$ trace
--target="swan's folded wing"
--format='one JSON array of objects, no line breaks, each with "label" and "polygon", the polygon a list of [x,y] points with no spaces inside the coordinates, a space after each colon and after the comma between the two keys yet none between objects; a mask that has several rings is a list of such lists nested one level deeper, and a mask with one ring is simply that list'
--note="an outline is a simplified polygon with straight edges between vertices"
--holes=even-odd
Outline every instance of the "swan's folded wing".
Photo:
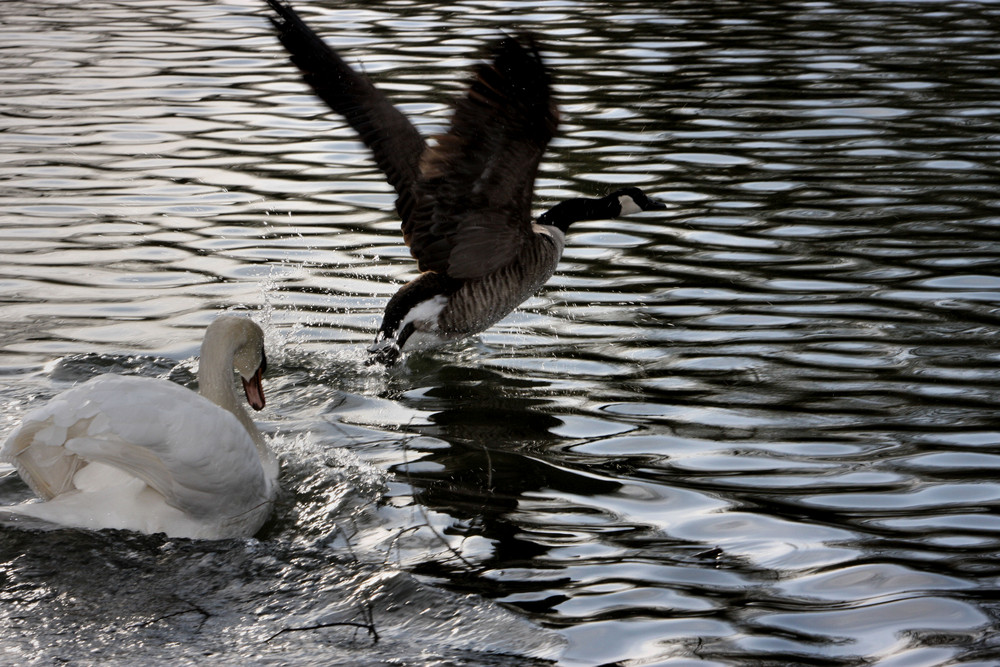
[{"label": "swan's folded wing", "polygon": [[86,462],[66,451],[65,446],[66,440],[86,433],[95,416],[100,412],[100,405],[82,399],[88,393],[87,386],[91,383],[85,383],[59,395],[40,407],[33,410],[24,417],[20,426],[8,436],[0,450],[0,459],[14,465],[22,478],[39,497],[47,501],[73,488],[73,476]]},{"label": "swan's folded wing", "polygon": [[84,460],[105,463],[136,476],[163,495],[167,503],[195,517],[236,514],[261,501],[259,497],[266,485],[257,449],[246,430],[234,416],[193,391],[167,381],[148,378],[104,375],[67,391],[26,418],[25,422],[45,425],[31,433],[31,440],[19,436],[8,457],[41,497],[52,498],[40,490],[63,491]]},{"label": "swan's folded wing", "polygon": [[49,500],[72,488],[73,477],[84,463],[79,458],[65,455],[62,445],[48,445],[49,436],[58,428],[43,420],[22,425],[8,437],[0,454],[0,459],[13,465],[21,477],[38,497]]},{"label": "swan's folded wing", "polygon": [[[74,443],[73,447],[80,456],[119,467],[141,478],[164,496],[169,504],[195,517],[238,511],[247,503],[252,503],[264,485],[264,475],[257,449],[243,425],[232,414],[190,390],[166,381],[146,381],[122,398],[122,388],[111,387],[109,394],[117,397],[102,410],[107,423],[95,421],[91,438]],[[158,466],[150,463],[151,455],[158,461]]]}]

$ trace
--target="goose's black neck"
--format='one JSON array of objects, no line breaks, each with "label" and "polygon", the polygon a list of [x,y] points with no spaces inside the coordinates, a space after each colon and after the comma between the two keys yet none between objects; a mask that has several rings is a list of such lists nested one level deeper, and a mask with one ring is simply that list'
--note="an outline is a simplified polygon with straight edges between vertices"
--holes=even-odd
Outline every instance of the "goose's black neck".
[{"label": "goose's black neck", "polygon": [[602,198],[577,198],[566,200],[554,206],[536,219],[538,224],[555,226],[565,234],[572,223],[587,220],[597,220],[615,218],[621,213],[621,205],[616,197],[610,196]]}]

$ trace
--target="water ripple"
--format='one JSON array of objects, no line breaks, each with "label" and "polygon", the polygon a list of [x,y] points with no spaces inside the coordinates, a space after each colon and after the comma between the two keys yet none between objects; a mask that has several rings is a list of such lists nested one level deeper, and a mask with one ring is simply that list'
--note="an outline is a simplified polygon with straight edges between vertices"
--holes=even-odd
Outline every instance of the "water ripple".
[{"label": "water ripple", "polygon": [[[1000,445],[995,419],[1000,402],[997,168],[1000,145],[995,49],[999,13],[992,3],[792,2],[590,2],[296,3],[308,20],[367,72],[428,135],[443,130],[469,65],[502,30],[533,29],[553,70],[563,123],[540,168],[534,207],[637,183],[668,204],[667,211],[573,227],[559,271],[537,297],[485,334],[387,373],[362,363],[387,297],[417,273],[399,234],[390,190],[353,132],[304,88],[256,4],[93,0],[84,9],[69,0],[7,1],[0,33],[0,199],[0,373],[4,375],[2,436],[34,401],[101,371],[163,375],[190,385],[201,330],[220,309],[252,310],[268,326],[271,394],[263,426],[282,443],[287,495],[262,540],[220,547],[116,536],[3,532],[4,650],[39,660],[91,658],[183,662],[208,654],[228,665],[261,659],[518,665],[553,656],[563,665],[696,660],[725,664],[992,664],[1000,654],[995,637]],[[370,647],[360,629],[289,631],[262,645],[260,632],[356,617],[366,601],[385,639]],[[72,566],[124,579],[121,592],[77,578]],[[0,477],[0,501],[22,501],[29,490],[10,476]],[[69,608],[54,589],[102,608]],[[50,550],[71,559],[71,566],[52,565]]]}]

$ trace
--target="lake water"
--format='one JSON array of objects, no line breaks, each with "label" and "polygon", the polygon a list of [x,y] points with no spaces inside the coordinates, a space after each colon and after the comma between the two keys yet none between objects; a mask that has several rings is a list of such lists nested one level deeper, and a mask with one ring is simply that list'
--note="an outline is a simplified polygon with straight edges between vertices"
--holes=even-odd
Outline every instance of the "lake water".
[{"label": "lake water", "polygon": [[[502,30],[535,30],[555,77],[563,121],[535,184],[538,211],[564,198],[636,184],[668,203],[668,211],[574,226],[560,270],[538,296],[486,333],[388,372],[363,362],[386,300],[416,269],[401,240],[388,186],[353,133],[303,87],[254,0],[3,0],[0,14],[0,438],[37,402],[102,371],[159,376],[193,387],[202,330],[221,310],[247,310],[268,330],[268,408],[257,416],[281,456],[283,493],[274,516],[256,540],[201,542],[111,532],[0,530],[0,664],[623,665],[973,666],[1000,663],[1000,154],[1000,5],[973,2],[472,0],[298,1],[307,20],[369,73],[428,134],[446,127],[449,97],[464,87],[469,66]],[[0,503],[22,502],[32,494],[3,466]]]}]

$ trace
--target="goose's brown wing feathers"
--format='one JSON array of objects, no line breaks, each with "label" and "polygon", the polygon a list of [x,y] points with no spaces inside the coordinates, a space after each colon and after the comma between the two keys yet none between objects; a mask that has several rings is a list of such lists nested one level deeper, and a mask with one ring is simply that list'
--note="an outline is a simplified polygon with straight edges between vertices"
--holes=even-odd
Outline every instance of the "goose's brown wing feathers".
[{"label": "goose's brown wing feathers", "polygon": [[292,8],[280,0],[266,0],[278,16],[272,19],[280,40],[312,89],[337,113],[343,115],[373,153],[376,162],[398,194],[396,205],[401,217],[404,238],[422,271],[432,270],[456,279],[478,279],[512,262],[531,233],[531,202],[535,175],[543,153],[557,126],[557,111],[550,97],[549,78],[533,40],[507,37],[496,45],[492,62],[478,65],[468,95],[457,102],[450,130],[429,149],[418,131],[365,76],[354,71],[302,21]]},{"label": "goose's brown wing feathers", "polygon": [[398,194],[397,207],[404,220],[411,202],[411,194],[419,173],[419,162],[426,145],[423,138],[412,124],[367,77],[355,71],[332,49],[306,25],[292,8],[279,0],[266,0],[278,16],[270,18],[277,30],[279,39],[289,53],[292,61],[302,71],[304,79],[321,99],[337,113],[343,116],[372,151],[376,162]]},{"label": "goose's brown wing feathers", "polygon": [[422,271],[435,271],[457,279],[478,279],[512,262],[531,233],[531,205],[534,180],[541,157],[556,128],[559,114],[550,96],[549,78],[535,44],[530,38],[505,37],[495,48],[492,62],[478,65],[468,95],[457,102],[450,130],[424,152],[416,192],[416,206],[411,215],[403,220],[403,235]]}]

